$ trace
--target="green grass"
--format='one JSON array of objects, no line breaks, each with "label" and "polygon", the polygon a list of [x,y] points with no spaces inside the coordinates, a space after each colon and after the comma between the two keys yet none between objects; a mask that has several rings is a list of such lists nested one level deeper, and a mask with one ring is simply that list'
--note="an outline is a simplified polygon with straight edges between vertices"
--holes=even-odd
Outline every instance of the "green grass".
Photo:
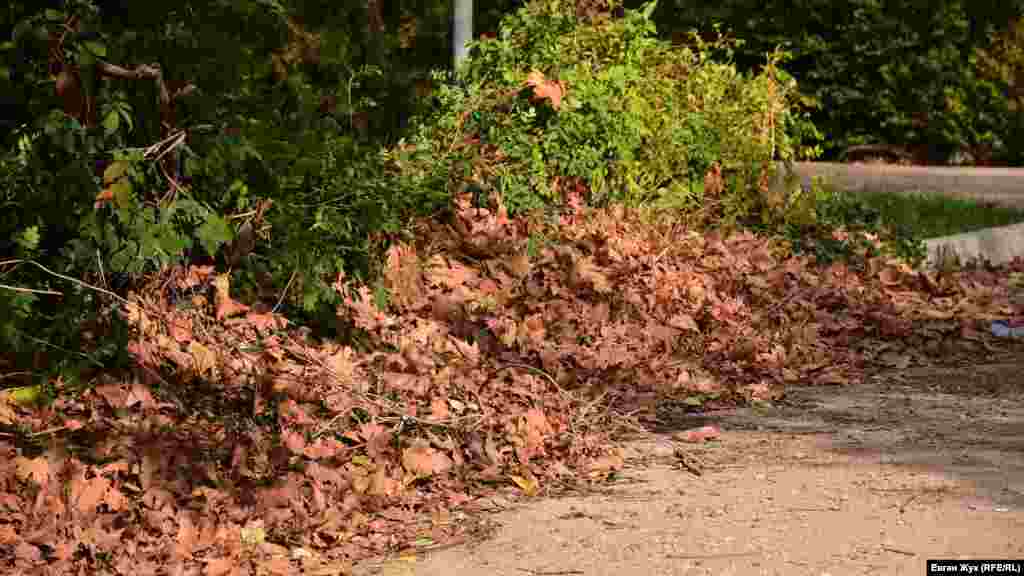
[{"label": "green grass", "polygon": [[[813,254],[820,263],[859,258],[858,254],[874,251],[863,234],[877,234],[895,255],[917,263],[926,255],[923,240],[937,237],[1024,222],[1024,210],[1002,207],[978,201],[919,193],[840,193],[830,187],[816,184],[815,223],[808,225],[787,224],[783,233],[797,253]],[[841,228],[853,234],[848,237],[834,237],[833,232]]]},{"label": "green grass", "polygon": [[1024,210],[1000,206],[974,200],[919,193],[875,193],[857,195],[863,204],[877,211],[882,224],[894,229],[905,230],[915,237],[924,239],[956,234],[1024,222]]}]

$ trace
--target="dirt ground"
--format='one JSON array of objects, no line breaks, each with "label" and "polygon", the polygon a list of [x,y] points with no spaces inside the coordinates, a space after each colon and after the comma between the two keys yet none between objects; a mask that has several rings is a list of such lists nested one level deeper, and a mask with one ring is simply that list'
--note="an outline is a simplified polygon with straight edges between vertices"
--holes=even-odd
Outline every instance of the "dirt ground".
[{"label": "dirt ground", "polygon": [[[360,567],[357,574],[490,576],[717,575],[783,574],[787,575],[924,574],[926,558],[1024,559],[1024,354],[1001,361],[955,369],[909,369],[856,386],[793,390],[780,406],[760,410],[746,409],[696,418],[680,417],[664,423],[664,430],[631,440],[627,445],[628,464],[620,480],[599,494],[534,500],[516,504],[495,498],[488,517],[495,528],[490,538],[429,553]],[[718,440],[697,445],[678,442],[673,431],[708,424],[719,426],[723,432]]]}]

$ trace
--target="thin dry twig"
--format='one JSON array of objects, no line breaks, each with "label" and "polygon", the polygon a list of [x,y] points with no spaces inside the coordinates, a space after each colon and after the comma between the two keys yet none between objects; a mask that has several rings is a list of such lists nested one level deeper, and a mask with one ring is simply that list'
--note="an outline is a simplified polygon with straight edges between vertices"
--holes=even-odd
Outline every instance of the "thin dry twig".
[{"label": "thin dry twig", "polygon": [[709,554],[691,554],[669,555],[665,557],[675,559],[702,560],[707,560],[731,558],[746,557],[758,556],[762,554],[762,552],[752,551],[750,552],[731,553]]},{"label": "thin dry twig", "polygon": [[62,279],[82,287],[102,293],[111,297],[125,305],[130,305],[131,303],[122,297],[108,290],[69,276],[58,273],[37,262],[30,260],[8,260],[10,261],[0,262],[0,265],[7,264],[31,264],[41,269],[45,272],[51,275]]},{"label": "thin dry twig", "polygon": [[909,556],[915,556],[918,554],[915,552],[906,550],[890,546],[882,545],[881,549],[885,551],[899,554]]},{"label": "thin dry twig", "polygon": [[281,293],[277,302],[273,308],[271,312],[273,313],[277,313],[285,298],[297,274],[297,267],[291,275],[289,279]]},{"label": "thin dry twig", "polygon": [[50,295],[64,296],[63,293],[58,291],[38,289],[27,288],[9,285],[0,283],[0,289],[5,289],[17,292]]}]

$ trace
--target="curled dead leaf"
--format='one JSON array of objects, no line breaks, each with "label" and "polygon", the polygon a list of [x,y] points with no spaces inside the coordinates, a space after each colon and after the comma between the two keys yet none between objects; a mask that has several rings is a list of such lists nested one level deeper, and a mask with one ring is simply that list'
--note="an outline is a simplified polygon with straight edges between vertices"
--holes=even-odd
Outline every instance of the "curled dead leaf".
[{"label": "curled dead leaf", "polygon": [[435,449],[425,440],[417,439],[411,446],[403,450],[402,457],[403,466],[407,472],[417,477],[425,477],[446,472],[452,467],[452,460],[445,454]]},{"label": "curled dead leaf", "polygon": [[695,429],[687,430],[676,436],[677,440],[690,443],[697,443],[716,439],[720,436],[721,432],[718,427],[712,425],[708,425]]}]

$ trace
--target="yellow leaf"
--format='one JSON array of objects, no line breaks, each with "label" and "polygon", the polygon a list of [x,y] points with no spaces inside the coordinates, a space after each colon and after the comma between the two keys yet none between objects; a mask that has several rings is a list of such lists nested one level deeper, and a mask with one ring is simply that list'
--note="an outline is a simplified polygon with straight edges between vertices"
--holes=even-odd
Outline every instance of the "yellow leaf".
[{"label": "yellow leaf", "polygon": [[265,530],[261,527],[243,527],[240,534],[243,544],[251,545],[262,544],[265,540]]},{"label": "yellow leaf", "polygon": [[42,392],[40,386],[28,386],[24,387],[17,387],[8,389],[5,394],[12,403],[22,406],[30,406],[39,402],[42,396]]},{"label": "yellow leaf", "polygon": [[205,346],[195,341],[189,343],[188,349],[193,361],[193,365],[196,375],[202,376],[212,372],[216,366],[217,360],[215,353]]},{"label": "yellow leaf", "polygon": [[104,170],[103,179],[104,186],[107,186],[122,178],[126,173],[129,166],[128,162],[122,162],[121,161],[112,163]]},{"label": "yellow leaf", "polygon": [[128,206],[131,202],[132,187],[130,181],[122,179],[114,183],[110,188],[112,194],[116,205],[119,207],[123,207]]},{"label": "yellow leaf", "polygon": [[539,489],[539,485],[536,479],[531,478],[529,479],[516,475],[510,475],[509,478],[528,496],[532,496],[536,495]]}]

